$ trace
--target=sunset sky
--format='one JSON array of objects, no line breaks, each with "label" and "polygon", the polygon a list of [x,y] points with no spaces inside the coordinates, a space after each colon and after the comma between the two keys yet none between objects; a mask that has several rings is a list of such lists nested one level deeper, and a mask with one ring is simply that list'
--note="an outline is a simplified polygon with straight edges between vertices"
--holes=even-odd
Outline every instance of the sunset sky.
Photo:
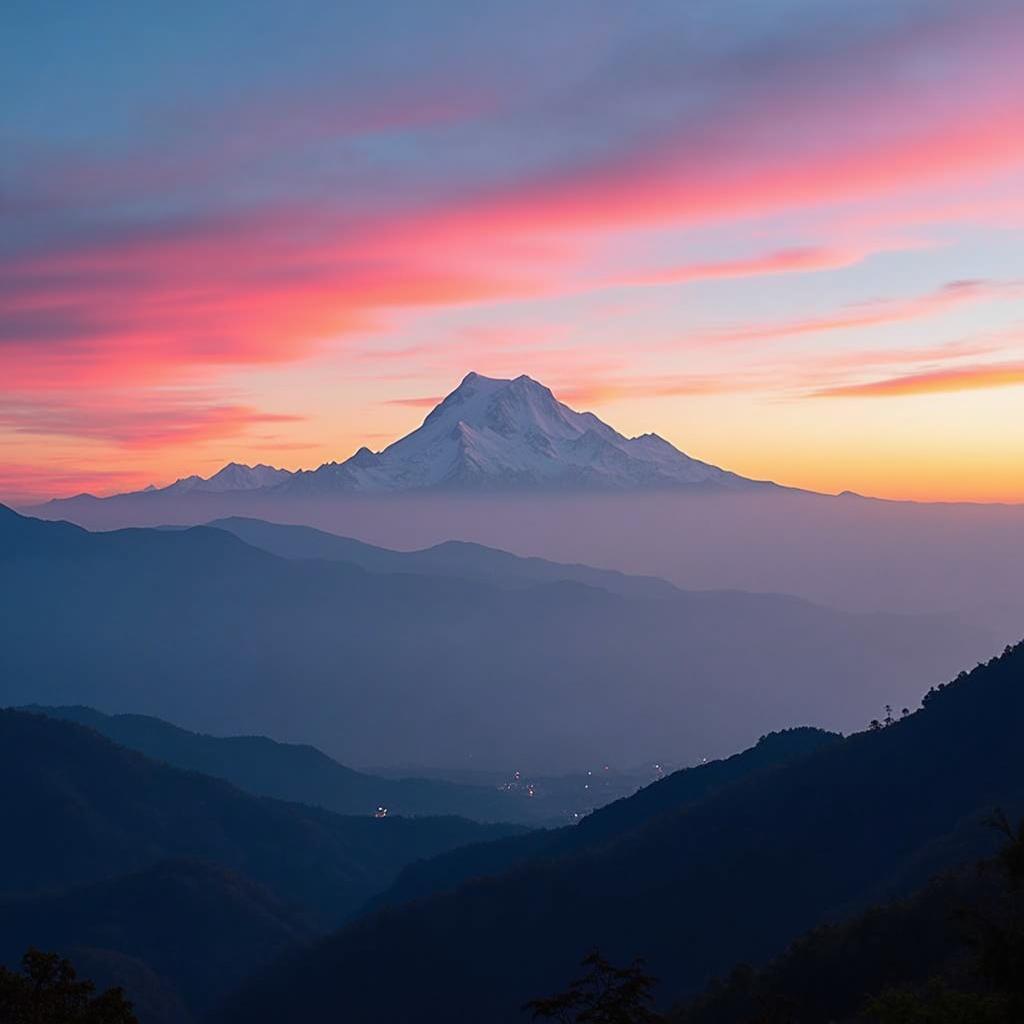
[{"label": "sunset sky", "polygon": [[630,435],[654,430],[688,453],[745,475],[811,488],[915,499],[1024,501],[1024,4],[1017,0],[762,0],[471,2],[126,3],[7,0],[0,28],[0,500],[119,491],[215,470],[229,460],[308,468],[403,435],[469,370],[500,377],[526,373]]}]

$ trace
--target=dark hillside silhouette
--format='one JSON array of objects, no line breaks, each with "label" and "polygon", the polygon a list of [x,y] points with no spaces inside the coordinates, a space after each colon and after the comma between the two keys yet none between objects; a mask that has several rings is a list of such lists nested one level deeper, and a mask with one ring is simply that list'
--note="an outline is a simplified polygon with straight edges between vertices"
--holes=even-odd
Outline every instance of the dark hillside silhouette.
[{"label": "dark hillside silhouette", "polygon": [[320,925],[340,921],[391,880],[404,863],[477,839],[507,834],[514,827],[486,826],[456,818],[386,819],[343,817],[310,807],[251,796],[220,780],[159,764],[115,744],[77,724],[10,710],[0,712],[0,774],[19,783],[9,787],[4,801],[5,841],[0,844],[0,895],[38,892],[109,879],[124,873],[142,871],[164,860],[184,858],[206,861],[240,873],[268,887],[281,900],[300,907]]},{"label": "dark hillside silhouette", "polygon": [[[505,874],[466,883],[454,891],[385,910],[347,927],[302,959],[268,973],[241,994],[224,1020],[252,1024],[279,1018],[283,993],[308,1024],[329,1020],[341,992],[350,1015],[365,1022],[410,1019],[414,1004],[444,1006],[449,1023],[519,1021],[518,1009],[528,998],[563,987],[581,950],[597,946],[613,964],[645,957],[668,1003],[693,992],[740,961],[760,963],[778,954],[802,932],[828,919],[840,919],[874,903],[910,893],[938,871],[984,856],[992,844],[979,824],[995,805],[1017,814],[1024,804],[1024,649],[1023,644],[929,695],[923,709],[887,727],[851,736],[793,763],[740,781],[673,815],[663,816],[604,846],[560,859],[531,861]],[[387,985],[391,964],[403,963],[403,986]]]},{"label": "dark hillside silhouette", "polygon": [[398,904],[454,887],[465,880],[497,874],[533,860],[561,857],[603,845],[649,822],[711,797],[719,789],[744,778],[796,760],[840,740],[838,735],[804,726],[764,736],[755,747],[731,757],[673,773],[626,798],[620,799],[587,815],[575,825],[459,847],[439,856],[416,862],[404,868],[392,886],[371,900],[371,909]]},{"label": "dark hillside silhouette", "polygon": [[[67,953],[80,965],[87,964],[93,977],[104,976],[123,986],[140,1011],[147,1004],[146,1022],[156,1015],[167,1021],[198,1020],[258,968],[318,935],[305,914],[274,897],[267,889],[225,869],[205,864],[179,861],[165,862],[141,872],[56,893],[0,899],[0,963],[13,963],[26,944]],[[152,1005],[156,993],[165,1005],[161,1010]]]},{"label": "dark hillside silhouette", "polygon": [[730,1024],[760,1020],[785,1020],[797,1024],[825,1021],[875,1021],[885,1024],[964,1022],[968,1024],[1014,1024],[1024,1018],[1024,821],[1015,829],[1001,813],[994,818],[1003,844],[994,858],[939,877],[909,898],[877,906],[845,922],[820,925],[796,941],[784,954],[760,970],[742,964],[711,984],[701,996],[671,1013],[672,1024]]}]

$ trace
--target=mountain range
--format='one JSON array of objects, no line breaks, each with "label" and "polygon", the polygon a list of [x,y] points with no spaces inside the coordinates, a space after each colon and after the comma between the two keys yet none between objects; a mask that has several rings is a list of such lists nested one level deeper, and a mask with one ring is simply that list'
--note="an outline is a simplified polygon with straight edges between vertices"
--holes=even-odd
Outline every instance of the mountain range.
[{"label": "mountain range", "polygon": [[464,541],[448,541],[422,550],[396,551],[305,526],[272,523],[243,517],[230,517],[212,521],[206,526],[227,531],[253,546],[282,557],[293,559],[320,559],[350,563],[373,573],[396,573],[457,578],[515,588],[569,581],[628,597],[655,598],[679,597],[680,589],[659,578],[638,576],[576,564],[566,564],[533,557],[519,557],[503,551]]},{"label": "mountain range", "polygon": [[[350,561],[272,555],[221,529],[86,531],[71,524],[30,519],[0,508],[0,608],[6,639],[0,650],[0,704],[76,705],[156,716],[207,734],[254,734],[315,745],[347,765],[419,764],[447,768],[561,772],[666,761],[687,764],[744,747],[763,731],[805,720],[845,731],[879,715],[884,704],[911,704],[927,681],[973,661],[991,647],[991,637],[943,617],[849,614],[781,595],[690,591],[576,567],[560,567],[458,545],[423,555],[395,553],[373,572]],[[248,534],[282,550],[295,543],[295,533],[264,524]],[[583,787],[565,815],[592,807]],[[305,545],[330,545],[330,539],[304,533]]]},{"label": "mountain range", "polygon": [[161,489],[152,484],[140,493],[164,493],[171,494],[204,493],[223,493],[235,491],[247,491],[274,487],[291,478],[292,474],[290,471],[261,464],[250,466],[232,462],[208,478],[192,475],[180,479]]}]

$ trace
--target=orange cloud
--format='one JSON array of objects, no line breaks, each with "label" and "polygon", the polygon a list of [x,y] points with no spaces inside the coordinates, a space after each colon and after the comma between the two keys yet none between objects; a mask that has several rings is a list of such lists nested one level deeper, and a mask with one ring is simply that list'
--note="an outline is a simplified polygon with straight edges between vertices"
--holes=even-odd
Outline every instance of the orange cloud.
[{"label": "orange cloud", "polygon": [[77,468],[67,468],[52,460],[44,469],[32,464],[0,462],[0,500],[18,505],[31,503],[55,496],[91,492],[96,489],[107,491],[133,489],[145,486],[149,481],[148,477],[138,472],[107,469],[90,470]]},{"label": "orange cloud", "polygon": [[386,400],[384,404],[415,408],[426,408],[430,409],[437,405],[442,400],[443,396],[423,396],[419,397],[411,397]]},{"label": "orange cloud", "polygon": [[884,379],[865,383],[846,385],[822,389],[812,393],[811,397],[898,397],[1024,385],[1024,361],[1007,363],[954,367]]},{"label": "orange cloud", "polygon": [[555,389],[557,398],[576,407],[634,398],[646,399],[731,393],[755,389],[765,385],[765,376],[753,373],[732,373],[715,374],[672,374],[616,379],[598,379],[567,384]]}]

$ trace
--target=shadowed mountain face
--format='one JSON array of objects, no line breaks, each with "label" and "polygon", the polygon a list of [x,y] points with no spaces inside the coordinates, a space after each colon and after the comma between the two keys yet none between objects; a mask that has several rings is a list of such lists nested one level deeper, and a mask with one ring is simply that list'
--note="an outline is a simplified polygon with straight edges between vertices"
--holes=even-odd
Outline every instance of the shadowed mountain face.
[{"label": "shadowed mountain face", "polygon": [[405,863],[469,841],[518,831],[512,826],[483,826],[459,818],[384,819],[339,816],[310,807],[250,796],[219,780],[160,764],[116,745],[91,730],[69,722],[9,710],[0,712],[0,770],[5,778],[18,779],[5,800],[8,839],[0,847],[0,895],[39,892],[109,879],[121,874],[145,870],[164,860],[183,858],[208,861],[257,881],[318,925],[339,921],[388,884]]},{"label": "shadowed mountain face", "polygon": [[119,744],[176,767],[224,779],[254,794],[319,806],[339,814],[371,816],[382,806],[391,814],[408,816],[457,815],[479,821],[537,823],[553,815],[550,806],[527,798],[525,793],[418,778],[388,779],[348,769],[311,746],[279,743],[261,736],[217,737],[190,732],[153,717],[129,714],[105,715],[88,707],[27,707],[23,710],[84,724]]},{"label": "shadowed mountain face", "polygon": [[260,966],[341,922],[391,882],[405,864],[466,843],[521,833],[513,826],[486,826],[458,818],[344,817],[302,805],[251,796],[222,781],[147,759],[80,725],[35,714],[0,710],[0,774],[11,782],[4,799],[4,840],[0,847],[0,963],[14,964],[29,945],[60,951],[105,984],[123,984],[139,1007],[140,1019],[158,1024],[193,1024]]},{"label": "shadowed mountain face", "polygon": [[294,948],[310,941],[318,934],[302,914],[273,896],[267,889],[215,865],[173,860],[133,874],[59,892],[0,899],[0,963],[15,963],[27,946],[73,953],[80,971],[95,964],[106,983],[125,986],[142,1021],[169,1024],[198,1020],[257,969]]},{"label": "shadowed mountain face", "polygon": [[469,845],[409,866],[402,871],[394,884],[371,900],[370,908],[393,906],[456,887],[460,882],[501,873],[538,859],[550,859],[593,850],[653,820],[706,800],[727,785],[794,761],[840,741],[839,735],[803,726],[762,737],[754,747],[731,757],[673,773],[631,795],[599,808],[573,825],[551,830],[539,830],[501,840]]},{"label": "shadowed mountain face", "polygon": [[[505,873],[466,882],[454,890],[368,916],[248,986],[221,1020],[251,1024],[279,1020],[284,1008],[310,1024],[334,1019],[341,999],[351,1018],[365,1022],[413,1020],[422,1006],[442,1007],[448,1023],[519,1021],[524,1000],[562,987],[576,974],[579,956],[596,945],[615,963],[642,955],[661,982],[659,998],[666,1005],[740,962],[763,962],[812,925],[856,911],[876,900],[909,892],[937,871],[989,852],[992,839],[980,822],[997,805],[1014,815],[1024,810],[1024,644],[930,696],[923,710],[889,726],[841,740],[774,769],[742,775],[703,798],[636,826],[627,814],[624,831],[606,836],[603,844],[564,856],[537,856]],[[387,984],[395,963],[402,964],[402,986]]]},{"label": "shadowed mountain face", "polygon": [[[997,916],[1001,894],[981,863],[937,877],[910,897],[874,907],[842,922],[827,921],[798,938],[784,953],[759,971],[740,964],[698,997],[668,1015],[673,1024],[733,1024],[766,1019],[861,1024],[879,1018],[863,1014],[866,1004],[889,989],[907,987],[924,989],[936,976],[962,980],[969,969],[972,951],[964,940],[971,932],[964,913]],[[1008,1021],[1014,1018],[963,1013],[957,1018],[939,1014],[906,1016],[902,1020],[922,1022],[963,1021]]]},{"label": "shadowed mountain face", "polygon": [[4,580],[0,600],[8,637],[0,649],[0,702],[128,707],[213,733],[259,733],[314,743],[349,764],[408,762],[460,767],[565,769],[609,763],[629,765],[662,759],[690,762],[743,748],[766,730],[805,720],[847,730],[877,716],[883,703],[910,704],[927,682],[977,658],[987,647],[987,639],[946,620],[841,613],[777,595],[679,592],[664,598],[629,598],[571,581],[513,588],[451,577],[366,572],[348,563],[279,559],[219,530],[86,532],[70,525],[33,520],[0,512],[0,557]]}]

